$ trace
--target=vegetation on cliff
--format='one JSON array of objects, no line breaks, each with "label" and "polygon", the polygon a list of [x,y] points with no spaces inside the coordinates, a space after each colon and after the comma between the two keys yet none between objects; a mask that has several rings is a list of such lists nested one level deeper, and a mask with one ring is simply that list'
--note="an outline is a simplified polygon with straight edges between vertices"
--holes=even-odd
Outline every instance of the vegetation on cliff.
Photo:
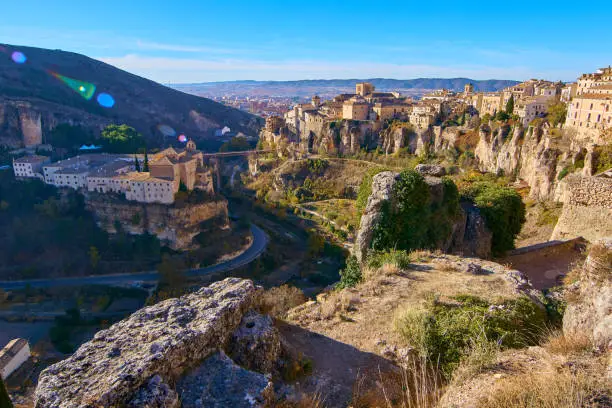
[{"label": "vegetation on cliff", "polygon": [[516,237],[520,232],[525,219],[525,206],[519,193],[515,190],[492,182],[482,181],[466,186],[461,192],[463,198],[473,201],[475,205],[479,208],[486,221],[487,227],[493,232],[492,251],[494,255],[501,255],[506,251],[514,248],[514,241]]},{"label": "vegetation on cliff", "polygon": [[376,225],[372,242],[372,249],[377,250],[399,249],[408,250],[423,248],[435,248],[441,242],[447,239],[451,231],[453,223],[459,212],[459,197],[457,188],[453,181],[447,178],[443,179],[443,195],[440,202],[432,202],[430,188],[422,175],[413,170],[405,170],[400,173],[399,179],[393,186],[392,199],[383,203],[381,221]]}]

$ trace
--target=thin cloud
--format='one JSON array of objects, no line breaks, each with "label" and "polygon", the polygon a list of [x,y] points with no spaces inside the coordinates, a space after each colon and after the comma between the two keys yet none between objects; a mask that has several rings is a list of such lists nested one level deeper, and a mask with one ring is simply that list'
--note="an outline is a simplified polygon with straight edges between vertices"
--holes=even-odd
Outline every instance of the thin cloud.
[{"label": "thin cloud", "polygon": [[192,46],[177,44],[170,44],[137,40],[136,45],[139,49],[146,50],[157,50],[181,52],[190,53],[208,53],[231,54],[243,51],[239,50],[226,48],[222,48],[199,46]]}]

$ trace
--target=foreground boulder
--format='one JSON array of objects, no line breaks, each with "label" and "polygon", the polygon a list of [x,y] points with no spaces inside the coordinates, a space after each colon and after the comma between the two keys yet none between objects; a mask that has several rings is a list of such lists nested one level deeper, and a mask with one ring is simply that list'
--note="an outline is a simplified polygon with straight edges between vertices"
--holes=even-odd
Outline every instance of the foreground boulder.
[{"label": "foreground boulder", "polygon": [[96,334],[92,340],[82,345],[71,357],[48,368],[41,373],[35,395],[35,407],[107,407],[122,406],[131,401],[132,406],[172,406],[177,396],[166,384],[174,384],[187,371],[198,366],[205,358],[226,347],[244,315],[251,306],[259,289],[250,281],[233,278],[228,278],[180,298],[167,300],[140,310],[124,320]]}]

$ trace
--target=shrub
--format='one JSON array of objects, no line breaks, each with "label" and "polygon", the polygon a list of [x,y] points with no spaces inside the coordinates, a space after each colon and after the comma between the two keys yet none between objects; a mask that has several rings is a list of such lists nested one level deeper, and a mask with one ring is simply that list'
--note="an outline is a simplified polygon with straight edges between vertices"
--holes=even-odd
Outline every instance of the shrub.
[{"label": "shrub", "polygon": [[526,297],[509,300],[497,305],[493,305],[482,299],[467,295],[454,297],[459,304],[447,304],[434,301],[425,307],[407,310],[396,322],[396,329],[413,348],[423,357],[433,361],[438,361],[442,370],[447,378],[451,376],[461,360],[475,350],[485,350],[488,346],[482,342],[494,342],[503,348],[514,348],[535,344],[546,322],[546,313]]},{"label": "shrub", "polygon": [[287,285],[281,285],[283,286],[270,288],[264,292],[258,300],[258,308],[262,313],[267,314],[273,317],[281,319],[285,318],[289,310],[307,301],[307,299],[303,292],[298,288]]},{"label": "shrub", "polygon": [[412,261],[410,255],[406,251],[400,250],[391,250],[387,251],[373,251],[368,254],[367,264],[369,268],[377,269],[382,267],[383,265],[388,264],[396,266],[400,269],[407,269]]},{"label": "shrub", "polygon": [[362,281],[362,276],[360,264],[355,256],[352,255],[347,258],[346,267],[340,271],[340,281],[337,286],[340,288],[352,287]]},{"label": "shrub", "polygon": [[462,193],[463,197],[471,200],[480,210],[486,221],[487,226],[492,232],[492,251],[495,256],[503,255],[506,251],[514,248],[514,240],[520,231],[525,220],[525,206],[519,193],[511,188],[501,186],[491,182],[479,182],[467,187]]}]

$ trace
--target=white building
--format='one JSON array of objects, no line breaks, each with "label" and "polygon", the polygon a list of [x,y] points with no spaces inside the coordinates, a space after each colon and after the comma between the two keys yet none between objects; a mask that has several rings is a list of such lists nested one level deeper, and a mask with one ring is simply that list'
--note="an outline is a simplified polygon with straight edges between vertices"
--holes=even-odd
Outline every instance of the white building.
[{"label": "white building", "polygon": [[537,96],[535,97],[529,97],[520,99],[516,102],[514,111],[519,117],[524,127],[528,126],[531,121],[538,117],[544,116],[547,111],[547,107],[550,100],[550,96]]},{"label": "white building", "polygon": [[9,342],[0,352],[0,374],[4,380],[7,378],[24,363],[26,362],[31,355],[29,345],[27,340],[21,338],[17,338]]},{"label": "white building", "polygon": [[48,157],[42,156],[34,155],[32,156],[26,156],[13,160],[13,168],[15,177],[24,178],[38,178],[42,179],[42,168],[44,164],[50,161]]}]

